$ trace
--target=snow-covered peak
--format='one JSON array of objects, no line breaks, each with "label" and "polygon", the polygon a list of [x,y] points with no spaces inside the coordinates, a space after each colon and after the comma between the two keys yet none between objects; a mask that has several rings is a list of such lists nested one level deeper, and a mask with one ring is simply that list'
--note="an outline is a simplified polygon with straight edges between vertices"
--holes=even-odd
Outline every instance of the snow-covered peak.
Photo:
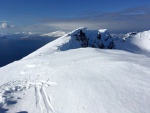
[{"label": "snow-covered peak", "polygon": [[140,49],[150,52],[150,30],[148,31],[140,32],[135,35],[132,36],[132,43],[140,48]]},{"label": "snow-covered peak", "polygon": [[33,32],[25,32],[25,31],[21,33],[18,32],[18,34],[22,34],[31,35],[37,34]]},{"label": "snow-covered peak", "polygon": [[81,31],[81,29],[83,33],[84,31],[86,33],[90,31],[97,31],[99,33],[105,33],[109,34],[108,30],[106,29],[92,30],[90,30],[86,27],[82,27],[78,28],[74,30],[71,32],[70,31],[70,35],[74,35]]},{"label": "snow-covered peak", "polygon": [[29,35],[36,34],[33,32],[28,32]]},{"label": "snow-covered peak", "polygon": [[31,36],[37,35],[41,34],[37,32],[33,32],[29,31],[29,32],[24,31],[22,32],[16,32],[8,35],[20,35]]},{"label": "snow-covered peak", "polygon": [[[38,56],[45,55],[53,53],[57,51],[64,51],[72,49],[84,48],[89,47],[103,49],[111,49],[115,48],[115,47],[113,39],[107,30],[103,31],[103,32],[99,30],[90,30],[84,27],[80,28],[79,28],[67,34],[66,34],[59,38],[53,41],[41,48],[37,51],[30,55],[25,58],[28,58]],[[49,50],[50,51],[45,51],[45,50]]]},{"label": "snow-covered peak", "polygon": [[55,37],[60,37],[66,34],[64,31],[60,30],[58,31],[53,32],[49,33],[43,34],[40,36],[44,36]]},{"label": "snow-covered peak", "polygon": [[59,45],[59,49],[62,50],[74,49],[82,47],[91,47],[105,49],[113,49],[114,47],[113,39],[112,38],[108,31],[106,29],[104,30],[90,30],[85,27],[80,27],[82,28],[79,28],[69,33],[63,37],[57,40],[62,43],[60,47]]},{"label": "snow-covered peak", "polygon": [[99,29],[98,31],[102,33],[107,32],[109,33],[107,29]]},{"label": "snow-covered peak", "polygon": [[117,49],[121,49],[134,52],[150,52],[150,29],[149,31],[139,32],[130,32],[126,34],[122,37],[115,38],[115,39],[114,41]]},{"label": "snow-covered peak", "polygon": [[78,33],[78,32],[82,30],[84,33],[87,29],[87,27],[81,27],[79,28],[78,28],[69,33],[70,35],[74,35]]}]

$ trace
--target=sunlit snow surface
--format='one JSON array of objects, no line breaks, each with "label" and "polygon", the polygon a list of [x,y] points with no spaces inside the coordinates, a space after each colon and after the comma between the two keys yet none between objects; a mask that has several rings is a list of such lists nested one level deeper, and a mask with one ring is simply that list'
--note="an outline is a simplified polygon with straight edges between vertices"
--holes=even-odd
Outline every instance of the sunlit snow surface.
[{"label": "sunlit snow surface", "polygon": [[70,38],[69,36],[65,36],[48,44],[42,48],[33,53],[19,61],[15,62],[4,67],[0,68],[0,100],[1,104],[0,113],[7,111],[7,113],[14,113],[18,112],[23,113],[29,112],[27,113],[149,113],[150,111],[150,58],[142,54],[136,54],[127,52],[120,50],[106,50],[91,48],[65,49],[67,51],[60,51],[60,47],[64,44],[69,42]]},{"label": "sunlit snow surface", "polygon": [[125,50],[128,51],[136,53],[146,53],[150,54],[150,29],[149,31],[139,32],[135,34],[131,33],[133,32],[126,34],[123,38],[119,38],[115,40],[114,41],[115,44],[117,49]]}]

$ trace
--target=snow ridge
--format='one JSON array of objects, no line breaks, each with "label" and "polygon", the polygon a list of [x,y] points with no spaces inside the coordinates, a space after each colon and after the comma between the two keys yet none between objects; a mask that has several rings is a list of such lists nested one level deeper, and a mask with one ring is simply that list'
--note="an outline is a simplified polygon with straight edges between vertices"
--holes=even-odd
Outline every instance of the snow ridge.
[{"label": "snow ridge", "polygon": [[[105,49],[114,49],[115,47],[114,41],[110,34],[109,33],[107,29],[93,30],[89,30],[85,27],[81,27],[69,33],[64,35],[57,39],[53,41],[31,54],[24,58],[22,59],[25,59],[33,57],[37,57],[42,56],[46,54],[51,54],[57,51],[64,51],[73,49],[84,48],[90,47],[94,48]],[[46,50],[48,49],[49,51]]]},{"label": "snow ridge", "polygon": [[88,30],[87,28],[83,27],[81,28],[79,28],[73,31],[67,35],[64,36],[59,39],[58,39],[61,43],[59,47],[59,50],[64,51],[70,49],[75,49],[83,47],[85,48],[86,47],[90,47],[104,49],[113,49],[115,45],[114,44],[113,39],[109,33],[106,29],[102,30]]}]

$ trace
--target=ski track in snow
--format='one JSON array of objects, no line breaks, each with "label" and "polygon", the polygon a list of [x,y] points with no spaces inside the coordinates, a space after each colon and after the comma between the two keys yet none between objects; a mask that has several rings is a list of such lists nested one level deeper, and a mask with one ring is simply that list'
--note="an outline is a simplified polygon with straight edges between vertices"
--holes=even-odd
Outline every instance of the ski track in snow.
[{"label": "ski track in snow", "polygon": [[36,103],[36,105],[37,109],[39,105],[41,112],[43,111],[42,104],[41,106],[41,102],[42,96],[41,98],[39,86],[35,85],[35,91]]},{"label": "ski track in snow", "polygon": [[54,110],[51,103],[49,98],[45,91],[45,88],[42,86],[40,90],[41,94],[43,98],[44,103],[47,110],[47,113],[54,112]]},{"label": "ski track in snow", "polygon": [[19,99],[21,99],[20,97],[16,97],[13,95],[24,90],[26,90],[30,88],[34,88],[35,90],[36,105],[37,109],[39,105],[39,107],[41,112],[42,113],[44,112],[44,108],[41,106],[43,106],[42,104],[43,102],[47,112],[48,113],[54,112],[54,110],[51,103],[50,97],[47,95],[44,87],[46,86],[50,86],[58,84],[55,82],[48,82],[48,79],[47,81],[41,80],[33,82],[28,82],[26,78],[25,79],[12,81],[6,83],[0,86],[0,95],[2,95],[3,102],[1,103],[0,104],[0,108],[3,108],[4,105],[11,105],[16,104]]},{"label": "ski track in snow", "polygon": [[42,100],[44,103],[44,105],[46,109],[47,113],[55,112],[54,111],[53,106],[52,106],[50,97],[48,96],[45,90],[44,86],[48,86],[55,85],[58,83],[52,82],[48,82],[48,80],[46,81],[41,80],[35,83],[29,82],[29,84],[31,84],[35,86],[35,91],[36,105],[37,107],[39,104],[42,113],[44,112],[44,111],[41,104],[42,104]]},{"label": "ski track in snow", "polygon": [[[128,51],[124,52],[119,50],[99,50],[90,48],[89,47],[104,48],[108,48],[110,46],[109,48],[114,48],[114,44],[112,38],[107,30],[96,30],[92,31],[85,28],[80,28],[50,43],[36,51],[17,63],[14,63],[7,67],[2,68],[2,75],[6,74],[6,77],[1,76],[2,80],[4,80],[6,84],[0,85],[0,113],[3,108],[14,112],[23,113],[29,112],[32,113],[51,113],[55,112],[60,113],[125,113],[149,113],[150,109],[149,105],[150,103],[149,78],[150,73],[149,70],[150,65],[148,64],[149,58],[149,53],[145,53],[145,49],[149,50],[149,43],[145,43],[145,41],[138,43],[133,44],[130,39],[125,44],[124,38],[120,42],[116,42],[117,46],[115,48],[119,48],[122,50]],[[63,83],[63,85],[59,85],[58,89],[51,92],[51,89],[47,90],[50,86],[57,85],[57,82],[51,82],[49,80],[40,80],[43,78],[51,78],[48,74],[54,75],[52,79],[58,80],[60,84]],[[16,76],[17,81],[13,79],[16,77],[9,78],[9,83],[7,77],[12,76],[8,74],[11,73]],[[143,36],[140,32],[140,38],[149,36],[149,33],[147,33]],[[138,51],[144,54],[140,56],[133,54],[138,54]],[[81,50],[82,45],[88,47],[88,48],[84,49],[83,47]],[[21,98],[23,102],[18,103]],[[83,42],[82,40],[83,36],[85,38]],[[60,106],[56,109],[55,106]],[[18,104],[15,107],[14,104]],[[145,48],[140,44],[144,45]],[[51,98],[52,97],[58,97],[56,98]],[[133,52],[132,54],[128,52]],[[75,66],[70,66],[73,64]],[[15,72],[14,67],[16,67]],[[7,74],[8,70],[10,72]],[[26,109],[26,111],[21,111]],[[52,101],[55,100],[55,103]],[[20,70],[19,72],[16,70]]]},{"label": "ski track in snow", "polygon": [[[39,113],[46,113],[44,112],[50,113],[54,112],[54,109],[52,105],[51,98],[49,95],[48,96],[45,90],[45,87],[49,87],[57,85],[57,82],[50,82],[49,79],[47,81],[43,80],[39,80],[39,75],[36,76],[38,77],[33,80],[31,80],[31,75],[27,76],[26,77],[19,80],[10,81],[0,86],[0,97],[2,94],[3,101],[4,102],[0,103],[0,108],[2,108],[6,105],[12,105],[17,103],[19,99],[23,98],[24,94],[22,97],[15,97],[17,96],[13,94],[15,94],[25,90],[28,90],[30,88],[34,88],[35,92],[35,104],[37,108],[41,108],[40,109]],[[38,66],[33,64],[28,64],[24,66],[28,69],[23,71],[22,71],[19,73],[23,75],[29,72],[27,71],[30,71],[30,69],[34,69]]]}]

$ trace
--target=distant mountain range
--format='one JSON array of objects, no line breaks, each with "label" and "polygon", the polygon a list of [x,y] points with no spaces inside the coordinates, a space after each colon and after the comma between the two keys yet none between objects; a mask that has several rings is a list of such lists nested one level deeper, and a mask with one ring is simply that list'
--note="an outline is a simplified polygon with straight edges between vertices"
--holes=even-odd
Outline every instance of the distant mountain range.
[{"label": "distant mountain range", "polygon": [[66,34],[64,31],[60,30],[61,31],[57,31],[48,33],[46,33],[39,36],[42,36],[55,37],[60,37]]},{"label": "distant mountain range", "polygon": [[16,39],[25,40],[34,39],[51,38],[49,37],[57,38],[61,37],[61,38],[57,40],[62,40],[62,38],[65,38],[66,42],[62,42],[64,41],[60,42],[65,44],[59,49],[65,50],[65,48],[71,48],[88,47],[93,47],[103,49],[115,49],[124,50],[132,52],[146,51],[144,52],[150,51],[150,29],[149,31],[137,32],[130,32],[126,34],[119,34],[111,35],[106,29],[96,30],[87,30],[89,29],[82,27],[84,28],[79,28],[69,33],[67,33],[63,31],[62,30],[48,33],[43,34],[39,34],[31,32],[26,32],[11,34],[0,34],[0,40],[11,39]]},{"label": "distant mountain range", "polygon": [[39,33],[27,32],[19,32],[12,34],[0,34],[0,39],[14,39],[27,40],[32,39],[30,40],[35,39],[49,38],[53,37],[51,38],[57,38],[66,34],[64,31],[54,31],[56,32],[52,32],[43,34]]}]

